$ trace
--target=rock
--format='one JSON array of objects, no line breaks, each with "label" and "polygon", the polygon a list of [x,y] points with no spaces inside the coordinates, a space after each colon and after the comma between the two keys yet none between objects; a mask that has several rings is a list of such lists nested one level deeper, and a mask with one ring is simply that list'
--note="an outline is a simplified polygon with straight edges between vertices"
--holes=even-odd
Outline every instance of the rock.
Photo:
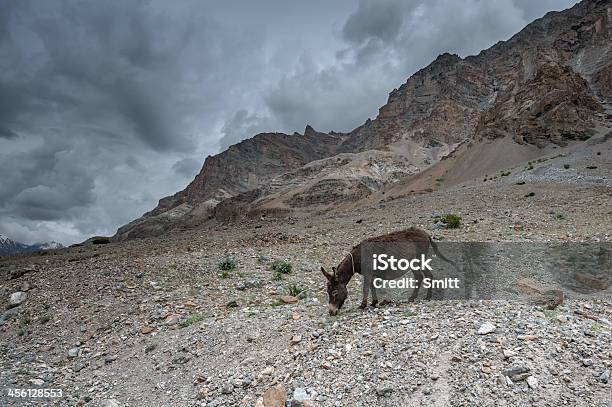
[{"label": "rock", "polygon": [[542,285],[534,280],[530,278],[521,278],[515,282],[515,286],[518,291],[523,294],[529,295],[540,294],[543,290]]},{"label": "rock", "polygon": [[120,407],[120,405],[116,400],[112,399],[106,399],[108,400],[103,400],[100,404],[101,407]]},{"label": "rock", "polygon": [[496,328],[494,324],[490,322],[485,322],[479,328],[477,333],[480,335],[484,335],[495,332]]},{"label": "rock", "polygon": [[80,352],[80,348],[79,347],[75,347],[68,350],[68,357],[70,358],[74,358],[78,357]]},{"label": "rock", "polygon": [[221,389],[221,393],[224,394],[229,394],[233,393],[234,389],[234,385],[233,384],[228,382],[229,383],[224,384],[222,388]]},{"label": "rock", "polygon": [[272,375],[274,372],[274,367],[272,366],[267,366],[261,371],[261,375]]},{"label": "rock", "polygon": [[566,315],[558,314],[556,318],[558,322],[562,323],[566,323],[568,321],[568,317]]},{"label": "rock", "polygon": [[287,393],[285,389],[281,384],[277,386],[269,389],[263,394],[263,403],[264,407],[285,407],[287,399]]},{"label": "rock", "polygon": [[299,302],[298,298],[293,296],[287,295],[283,295],[278,298],[284,303],[287,304],[294,304]]},{"label": "rock", "polygon": [[535,389],[538,387],[538,379],[533,376],[528,376],[526,380],[527,380],[527,383],[530,388]]},{"label": "rock", "polygon": [[393,388],[389,386],[383,386],[385,385],[381,386],[378,386],[376,389],[376,394],[381,397],[385,397],[389,395],[393,392]]},{"label": "rock", "polygon": [[518,366],[513,366],[509,368],[502,370],[502,374],[507,377],[511,379],[514,383],[516,381],[525,380],[529,375],[530,368],[520,365],[516,365]]},{"label": "rock", "polygon": [[231,300],[226,304],[226,308],[236,308],[238,307],[238,303],[237,300]]},{"label": "rock", "polygon": [[511,350],[505,349],[503,351],[503,355],[504,359],[508,359],[512,357],[517,355],[517,353]]},{"label": "rock", "polygon": [[164,324],[168,326],[177,325],[180,320],[180,315],[176,314],[169,314],[164,320]]},{"label": "rock", "polygon": [[601,278],[580,272],[576,272],[574,275],[574,279],[578,282],[587,287],[592,289],[601,290],[605,290],[609,287],[609,282],[602,276]]},{"label": "rock", "polygon": [[581,362],[583,366],[588,367],[593,365],[593,363],[592,359],[583,359]]},{"label": "rock", "polygon": [[27,298],[27,293],[22,291],[18,291],[10,295],[9,302],[9,306],[13,307],[17,306],[23,303]]},{"label": "rock", "polygon": [[155,328],[148,326],[144,326],[146,327],[141,328],[140,332],[143,334],[147,334],[151,333],[155,331]]},{"label": "rock", "polygon": [[295,345],[301,342],[302,338],[300,335],[293,335],[291,339],[291,345]]},{"label": "rock", "polygon": [[17,315],[18,311],[16,308],[12,308],[7,310],[1,315],[0,316],[0,326],[4,325],[7,322]]},{"label": "rock", "polygon": [[34,386],[40,387],[44,385],[45,384],[44,380],[40,379],[41,378],[38,378],[34,379],[30,379],[29,382]]},{"label": "rock", "polygon": [[608,369],[604,371],[603,371],[599,377],[597,379],[603,383],[608,383],[608,382],[610,378],[610,370]]},{"label": "rock", "polygon": [[291,407],[311,407],[314,405],[307,393],[305,389],[297,386],[294,390],[291,402]]}]

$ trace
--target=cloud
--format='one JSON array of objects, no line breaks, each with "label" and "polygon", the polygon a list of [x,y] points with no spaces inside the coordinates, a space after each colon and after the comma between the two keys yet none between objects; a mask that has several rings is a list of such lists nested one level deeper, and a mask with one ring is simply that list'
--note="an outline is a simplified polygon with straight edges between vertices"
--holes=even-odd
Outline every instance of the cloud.
[{"label": "cloud", "polygon": [[274,127],[279,125],[268,117],[262,117],[255,114],[250,114],[246,109],[241,109],[234,114],[231,118],[225,122],[221,130],[222,136],[219,141],[222,150],[224,150],[228,147],[256,134],[264,132],[272,132],[276,131]]},{"label": "cloud", "polygon": [[307,123],[322,131],[349,131],[375,115],[390,91],[444,51],[470,55],[514,34],[528,22],[551,9],[568,7],[573,1],[479,0],[348,0],[289,3],[278,0],[263,2],[219,2],[147,0],[127,2],[42,1],[7,0],[0,2],[0,174],[0,232],[28,243],[41,240],[57,240],[70,244],[94,234],[113,234],[117,227],[152,209],[160,198],[184,188],[202,166],[204,158],[257,133],[271,131],[302,132]]},{"label": "cloud", "polygon": [[172,169],[178,174],[185,177],[189,178],[190,177],[194,177],[198,172],[202,166],[201,160],[192,157],[188,157],[180,160],[176,162],[172,165]]}]

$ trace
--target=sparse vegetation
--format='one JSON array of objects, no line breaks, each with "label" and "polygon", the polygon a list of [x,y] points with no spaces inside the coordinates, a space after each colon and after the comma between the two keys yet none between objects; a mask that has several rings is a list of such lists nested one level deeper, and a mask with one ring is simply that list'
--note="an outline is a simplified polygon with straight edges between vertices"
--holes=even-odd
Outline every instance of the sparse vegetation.
[{"label": "sparse vegetation", "polygon": [[204,316],[201,314],[191,314],[183,321],[182,321],[180,325],[184,328],[199,322],[203,320]]},{"label": "sparse vegetation", "polygon": [[564,164],[563,167],[565,169],[569,169],[570,167],[570,165],[568,164]]},{"label": "sparse vegetation", "polygon": [[596,169],[599,167],[595,166],[588,166],[585,168],[590,169]]},{"label": "sparse vegetation", "polygon": [[281,273],[282,274],[287,274],[291,272],[292,270],[292,266],[290,262],[283,260],[277,260],[272,263],[271,267],[272,271]]},{"label": "sparse vegetation", "polygon": [[223,260],[218,264],[218,268],[223,271],[230,271],[235,269],[236,267],[236,263],[233,259],[227,258]]},{"label": "sparse vegetation", "polygon": [[501,172],[501,176],[503,177],[508,176],[511,174],[511,171],[506,171],[508,172]]},{"label": "sparse vegetation", "polygon": [[462,218],[460,216],[453,214],[448,214],[441,217],[437,215],[434,219],[435,222],[440,222],[444,223],[447,229],[456,229],[460,227]]},{"label": "sparse vegetation", "polygon": [[45,324],[49,322],[50,320],[50,316],[48,314],[44,314],[39,317],[39,323],[41,324]]},{"label": "sparse vegetation", "polygon": [[520,181],[515,184],[517,185],[525,185],[526,182],[524,181]]},{"label": "sparse vegetation", "polygon": [[222,270],[221,274],[220,272],[220,277],[225,279],[231,277],[231,274],[229,270]]},{"label": "sparse vegetation", "polygon": [[305,293],[305,289],[294,284],[288,286],[287,289],[288,294],[295,297],[298,297],[300,294]]},{"label": "sparse vegetation", "polygon": [[530,192],[526,194],[525,197],[531,197],[535,196],[535,192]]}]

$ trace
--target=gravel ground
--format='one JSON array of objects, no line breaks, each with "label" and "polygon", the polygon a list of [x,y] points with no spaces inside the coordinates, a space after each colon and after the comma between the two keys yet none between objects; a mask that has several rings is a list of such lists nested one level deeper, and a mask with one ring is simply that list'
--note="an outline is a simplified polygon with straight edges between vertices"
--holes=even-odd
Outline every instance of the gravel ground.
[{"label": "gravel ground", "polygon": [[[565,405],[606,406],[612,403],[610,376],[612,365],[612,308],[609,293],[569,298],[553,311],[526,301],[442,301],[403,303],[362,311],[357,309],[360,291],[357,277],[349,284],[350,299],[337,317],[327,316],[324,280],[317,269],[337,264],[352,245],[367,237],[415,225],[425,229],[438,241],[610,242],[611,190],[603,185],[529,181],[520,186],[505,179],[382,202],[367,209],[278,220],[256,220],[237,225],[210,225],[203,229],[178,233],[162,238],[83,247],[1,260],[0,383],[2,405],[172,406],[283,406],[283,396],[294,406],[380,406]],[[54,400],[21,400],[6,396],[10,388],[62,388],[64,397]],[[452,212],[462,216],[462,226],[455,230],[438,229],[434,216]],[[273,261],[287,259],[294,270],[275,281],[271,267]],[[234,258],[238,267],[224,274],[217,265],[224,258]],[[25,298],[10,297],[16,292],[25,292]]]}]

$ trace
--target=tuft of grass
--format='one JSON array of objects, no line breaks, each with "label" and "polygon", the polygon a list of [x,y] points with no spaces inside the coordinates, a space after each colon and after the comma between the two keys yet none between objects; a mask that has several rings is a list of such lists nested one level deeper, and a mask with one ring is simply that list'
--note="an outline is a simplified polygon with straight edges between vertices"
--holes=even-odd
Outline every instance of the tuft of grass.
[{"label": "tuft of grass", "polygon": [[190,314],[185,320],[181,322],[180,326],[184,328],[199,322],[203,320],[204,316],[201,314]]},{"label": "tuft of grass", "polygon": [[298,297],[300,294],[305,293],[305,289],[294,284],[288,286],[287,289],[288,294],[295,297]]},{"label": "tuft of grass", "polygon": [[271,267],[272,271],[277,272],[284,274],[289,274],[292,270],[292,266],[290,262],[283,260],[277,260],[272,263]]},{"label": "tuft of grass", "polygon": [[529,192],[529,193],[524,196],[526,197],[531,197],[535,196],[535,192]]},{"label": "tuft of grass", "polygon": [[220,277],[224,279],[232,277],[231,276],[231,272],[227,270],[222,270],[220,274]]},{"label": "tuft of grass", "polygon": [[447,230],[448,229],[456,229],[460,227],[462,218],[460,216],[453,214],[448,214],[441,217],[438,216],[434,218],[435,223],[436,222],[441,222],[445,224]]},{"label": "tuft of grass", "polygon": [[283,279],[283,275],[282,273],[278,271],[274,271],[273,274],[272,279],[275,281],[281,281]]},{"label": "tuft of grass", "polygon": [[41,324],[45,324],[49,322],[50,320],[50,316],[48,314],[44,314],[39,317],[39,323]]},{"label": "tuft of grass", "polygon": [[225,258],[225,259],[221,261],[218,265],[218,269],[225,271],[230,271],[235,269],[237,265],[236,264],[235,260],[234,260],[230,258]]}]

